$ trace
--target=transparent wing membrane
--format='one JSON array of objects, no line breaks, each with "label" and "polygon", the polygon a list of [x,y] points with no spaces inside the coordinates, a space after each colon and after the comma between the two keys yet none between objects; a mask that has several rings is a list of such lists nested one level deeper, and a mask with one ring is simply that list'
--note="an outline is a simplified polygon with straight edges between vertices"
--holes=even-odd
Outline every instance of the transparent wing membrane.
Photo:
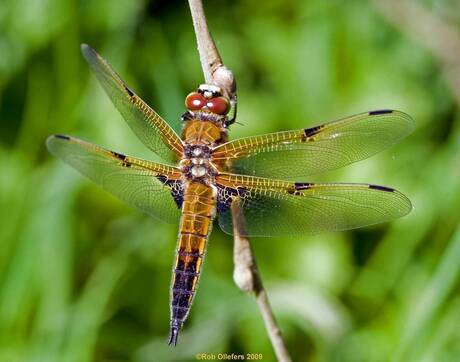
[{"label": "transparent wing membrane", "polygon": [[182,192],[182,183],[179,179],[181,173],[177,168],[131,157],[107,150],[90,143],[71,137],[60,135],[55,135],[47,138],[47,146],[51,153],[60,158],[81,173],[120,199],[150,215],[171,223],[176,222],[180,216],[180,210],[179,206]]},{"label": "transparent wing membrane", "polygon": [[228,160],[231,164],[231,169],[233,173],[291,180],[301,180],[306,176],[338,168],[369,157],[397,142],[411,133],[414,128],[413,120],[407,114],[397,111],[383,110],[381,111],[367,112],[311,128],[267,134],[263,135],[238,139],[224,144],[215,148],[213,154],[214,160]]},{"label": "transparent wing membrane", "polygon": [[242,211],[246,225],[245,236],[276,236],[314,234],[319,232],[345,230],[388,221],[401,217],[409,213],[412,207],[410,201],[398,191],[382,186],[363,184],[323,184],[293,183],[262,178],[229,174],[222,174],[217,177],[217,183],[219,191],[219,224],[225,232],[232,234],[233,226],[230,206],[231,202],[238,202]]},{"label": "transparent wing membrane", "polygon": [[[381,186],[365,184],[322,184],[282,181],[295,179],[301,180],[310,175],[338,168],[369,157],[406,137],[414,128],[413,120],[407,114],[392,110],[381,110],[360,114],[314,127],[238,139],[215,147],[209,160],[223,170],[230,169],[232,173],[220,173],[207,181],[218,186],[217,209],[220,227],[227,233],[232,233],[233,227],[231,205],[239,205],[245,224],[242,234],[248,236],[271,236],[300,235],[350,229],[392,220],[405,215],[411,210],[411,203],[404,195],[393,189]],[[48,138],[47,143],[49,150],[86,176],[119,198],[153,216],[169,222],[176,222],[180,217],[184,191],[183,174],[179,168],[126,156],[68,136],[56,135]],[[82,52],[106,92],[128,124],[143,143],[167,162],[176,162],[185,155],[183,142],[169,125],[126,85],[105,60],[87,45],[82,45]]]},{"label": "transparent wing membrane", "polygon": [[182,153],[183,149],[183,145],[181,140],[171,127],[138,96],[131,90],[111,67],[96,51],[84,43],[82,46],[82,53],[101,84],[117,109],[140,140],[149,148],[161,157],[168,162],[175,162]]}]

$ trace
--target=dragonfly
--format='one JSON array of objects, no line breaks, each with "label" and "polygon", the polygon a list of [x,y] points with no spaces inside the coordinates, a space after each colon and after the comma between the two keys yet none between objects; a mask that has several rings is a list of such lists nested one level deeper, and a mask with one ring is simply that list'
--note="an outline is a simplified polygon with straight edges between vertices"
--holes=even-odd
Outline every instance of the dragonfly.
[{"label": "dragonfly", "polygon": [[393,220],[409,213],[412,208],[410,200],[400,192],[390,187],[360,183],[320,183],[304,182],[308,176],[338,168],[366,158],[396,143],[414,131],[414,122],[408,114],[394,110],[375,110],[312,127],[229,140],[228,129],[235,122],[236,106],[220,87],[212,84],[203,84],[185,98],[185,112],[182,116],[182,132],[181,136],[131,89],[99,54],[85,43],[81,45],[83,55],[105,91],[132,130],[145,145],[165,162],[160,163],[134,157],[106,149],[77,138],[60,134],[50,136],[46,142],[50,152],[111,193],[129,204],[154,217],[169,223],[180,223],[170,294],[170,321],[169,344],[176,345],[179,334],[188,315],[195,295],[214,218],[225,233],[233,234],[232,204],[238,205],[246,227],[239,231],[242,236],[253,237],[300,236],[329,231],[341,231]]}]

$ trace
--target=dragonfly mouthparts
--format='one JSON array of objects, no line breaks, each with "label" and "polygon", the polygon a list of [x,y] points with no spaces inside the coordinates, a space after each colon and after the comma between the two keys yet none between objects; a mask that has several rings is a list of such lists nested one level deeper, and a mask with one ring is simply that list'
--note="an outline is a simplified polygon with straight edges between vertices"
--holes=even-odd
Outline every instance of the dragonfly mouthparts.
[{"label": "dragonfly mouthparts", "polygon": [[176,346],[179,334],[180,328],[179,326],[171,326],[170,329],[170,334],[169,338],[168,345],[172,345]]}]

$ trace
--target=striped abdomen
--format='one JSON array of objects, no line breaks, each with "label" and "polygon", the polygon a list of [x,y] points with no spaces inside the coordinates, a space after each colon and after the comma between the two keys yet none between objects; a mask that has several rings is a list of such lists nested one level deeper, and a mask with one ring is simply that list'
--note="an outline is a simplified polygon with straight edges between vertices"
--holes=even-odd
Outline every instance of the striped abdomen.
[{"label": "striped abdomen", "polygon": [[216,197],[216,193],[215,189],[202,183],[191,181],[185,186],[182,208],[182,214],[179,233],[176,261],[173,276],[171,298],[171,319],[169,344],[176,344],[179,332],[191,306],[198,281],[201,268],[204,256],[207,239],[211,231],[213,219],[215,214]]}]

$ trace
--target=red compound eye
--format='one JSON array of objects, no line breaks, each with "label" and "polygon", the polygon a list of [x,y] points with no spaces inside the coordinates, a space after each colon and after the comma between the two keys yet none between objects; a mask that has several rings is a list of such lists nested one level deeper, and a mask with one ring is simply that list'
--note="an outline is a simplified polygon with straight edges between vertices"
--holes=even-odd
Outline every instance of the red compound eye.
[{"label": "red compound eye", "polygon": [[229,103],[226,97],[217,97],[211,99],[207,101],[206,105],[210,111],[216,114],[222,115],[226,114],[229,110]]},{"label": "red compound eye", "polygon": [[206,104],[206,100],[203,95],[200,94],[196,92],[192,92],[186,97],[185,102],[187,109],[192,110],[198,110],[205,106]]}]

